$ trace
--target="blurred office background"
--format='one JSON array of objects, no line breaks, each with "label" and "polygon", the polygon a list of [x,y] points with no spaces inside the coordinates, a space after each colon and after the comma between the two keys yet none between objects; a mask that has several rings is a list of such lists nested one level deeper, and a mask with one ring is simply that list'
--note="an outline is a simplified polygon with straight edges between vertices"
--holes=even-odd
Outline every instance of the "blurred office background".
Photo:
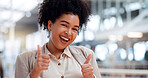
[{"label": "blurred office background", "polygon": [[[92,14],[86,28],[82,30],[72,45],[82,45],[94,50],[99,68],[102,76],[102,78],[148,78],[148,22],[148,0],[89,0],[90,5]],[[48,41],[48,37],[47,39],[48,32],[40,29],[38,23],[37,24],[38,4],[43,0],[0,0],[0,74],[1,78],[14,78],[15,63],[17,55],[25,51],[29,50],[36,49],[36,45],[38,44],[42,45]]]}]

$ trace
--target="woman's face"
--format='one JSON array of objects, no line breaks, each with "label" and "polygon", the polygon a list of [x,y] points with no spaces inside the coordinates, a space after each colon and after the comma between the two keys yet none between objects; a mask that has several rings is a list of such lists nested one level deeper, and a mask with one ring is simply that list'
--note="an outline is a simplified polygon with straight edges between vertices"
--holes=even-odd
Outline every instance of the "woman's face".
[{"label": "woman's face", "polygon": [[50,32],[50,40],[49,40],[52,44],[52,45],[58,49],[63,49],[65,48],[72,43],[75,39],[77,35],[79,28],[79,19],[78,15],[68,14],[62,14],[60,18],[56,19],[55,23],[52,23],[49,19],[48,24],[48,29]]}]

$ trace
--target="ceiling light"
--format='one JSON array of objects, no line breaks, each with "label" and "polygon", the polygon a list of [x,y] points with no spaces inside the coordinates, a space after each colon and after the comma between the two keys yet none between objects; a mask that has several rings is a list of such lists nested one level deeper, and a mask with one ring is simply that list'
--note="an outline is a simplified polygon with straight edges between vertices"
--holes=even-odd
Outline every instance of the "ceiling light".
[{"label": "ceiling light", "polygon": [[127,36],[130,38],[142,38],[143,37],[143,33],[139,32],[131,32],[127,33]]}]

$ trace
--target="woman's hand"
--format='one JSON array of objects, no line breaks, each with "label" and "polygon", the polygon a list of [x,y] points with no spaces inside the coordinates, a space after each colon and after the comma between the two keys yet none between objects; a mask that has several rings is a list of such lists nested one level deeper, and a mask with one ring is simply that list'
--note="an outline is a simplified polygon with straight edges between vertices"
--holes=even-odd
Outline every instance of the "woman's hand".
[{"label": "woman's hand", "polygon": [[34,66],[30,75],[31,78],[38,78],[40,74],[43,70],[48,70],[48,68],[50,60],[49,61],[50,56],[48,55],[42,54],[41,48],[38,44],[37,48],[38,46],[38,55],[37,60]]},{"label": "woman's hand", "polygon": [[93,78],[94,77],[93,74],[93,68],[89,62],[92,56],[92,54],[89,54],[89,55],[86,60],[84,64],[81,66],[82,70],[83,77],[86,78]]}]

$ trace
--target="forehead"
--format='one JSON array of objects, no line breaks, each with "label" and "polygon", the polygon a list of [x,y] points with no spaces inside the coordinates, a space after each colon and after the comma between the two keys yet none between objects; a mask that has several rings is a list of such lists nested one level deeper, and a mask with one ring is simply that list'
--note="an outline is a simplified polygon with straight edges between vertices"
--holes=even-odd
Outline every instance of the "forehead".
[{"label": "forehead", "polygon": [[79,25],[79,19],[78,15],[70,14],[63,14],[59,17],[61,18],[59,18],[55,21],[59,21],[59,22],[63,20],[68,22],[71,23]]}]

